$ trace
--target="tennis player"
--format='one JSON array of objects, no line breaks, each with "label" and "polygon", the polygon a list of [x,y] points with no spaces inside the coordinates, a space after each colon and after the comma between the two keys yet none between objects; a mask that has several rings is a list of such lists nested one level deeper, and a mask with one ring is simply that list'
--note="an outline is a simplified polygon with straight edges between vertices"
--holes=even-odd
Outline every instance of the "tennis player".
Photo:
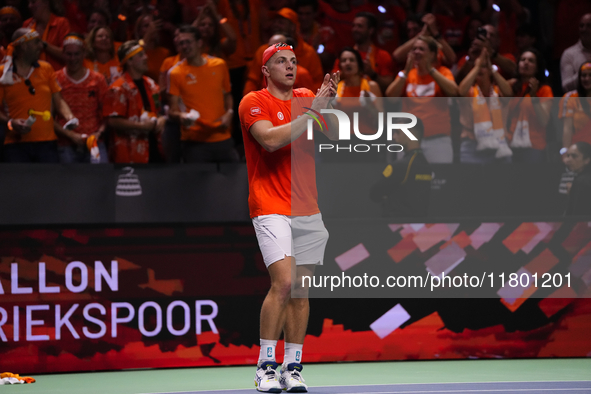
[{"label": "tennis player", "polygon": [[[339,74],[327,74],[316,96],[308,88],[293,89],[297,71],[297,61],[292,47],[284,43],[276,43],[264,51],[261,68],[267,87],[258,91],[251,92],[242,99],[239,109],[249,180],[249,209],[261,251],[271,279],[271,287],[263,303],[260,318],[260,352],[255,379],[256,390],[266,392],[307,392],[307,386],[302,376],[302,350],[308,322],[309,304],[306,291],[294,296],[291,290],[301,289],[298,279],[305,275],[313,275],[315,265],[322,264],[328,235],[318,207],[315,177],[314,142],[306,137],[307,125],[312,113],[330,107],[330,102],[336,94]],[[283,330],[285,343],[285,355],[279,372],[274,349]],[[336,120],[326,117],[329,127],[321,131],[336,140]]]}]

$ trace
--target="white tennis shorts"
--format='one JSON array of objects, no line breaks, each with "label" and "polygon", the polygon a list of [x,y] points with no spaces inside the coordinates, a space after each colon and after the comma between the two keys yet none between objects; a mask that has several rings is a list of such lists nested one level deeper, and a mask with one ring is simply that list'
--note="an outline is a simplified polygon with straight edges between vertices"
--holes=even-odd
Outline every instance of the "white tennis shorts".
[{"label": "white tennis shorts", "polygon": [[328,232],[325,227],[320,213],[309,216],[288,216],[275,214],[258,216],[252,219],[261,252],[266,266],[268,267],[275,262],[281,260],[286,256],[295,256],[296,265],[314,264],[322,265],[326,244],[328,240]]}]

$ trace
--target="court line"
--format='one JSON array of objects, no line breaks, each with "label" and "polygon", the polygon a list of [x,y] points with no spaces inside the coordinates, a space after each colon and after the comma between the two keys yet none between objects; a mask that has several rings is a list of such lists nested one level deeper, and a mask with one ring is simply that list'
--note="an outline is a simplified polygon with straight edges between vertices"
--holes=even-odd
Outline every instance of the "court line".
[{"label": "court line", "polygon": [[579,388],[562,388],[540,389],[541,388],[533,389],[489,389],[467,390],[437,390],[415,391],[396,391],[374,392],[370,392],[348,393],[346,394],[397,394],[408,393],[412,394],[429,393],[458,393],[493,392],[528,392],[551,391],[555,392],[558,391],[576,391],[587,390],[591,389],[591,387],[583,387]]},{"label": "court line", "polygon": [[[544,389],[540,388],[532,389],[493,389],[485,390],[481,389],[475,390],[450,390],[406,391],[363,392],[353,393],[346,394],[386,394],[409,393],[413,394],[428,393],[448,393],[471,392],[509,392],[546,391],[564,391],[587,390],[591,389],[591,387],[569,388],[552,388]],[[373,384],[347,385],[346,387],[365,387],[407,385],[428,385],[443,384],[448,385],[479,384],[496,384],[519,383],[519,384],[530,383],[591,383],[591,381],[584,380],[570,381],[550,380],[552,381],[500,381],[478,382],[446,382],[424,383],[407,383],[385,384]],[[194,393],[203,393],[248,390],[252,390],[253,386],[247,388],[225,389],[193,390],[169,392],[171,391],[144,393],[137,394],[171,394]],[[328,386],[312,386],[315,388],[345,387],[341,385],[330,385]]]}]

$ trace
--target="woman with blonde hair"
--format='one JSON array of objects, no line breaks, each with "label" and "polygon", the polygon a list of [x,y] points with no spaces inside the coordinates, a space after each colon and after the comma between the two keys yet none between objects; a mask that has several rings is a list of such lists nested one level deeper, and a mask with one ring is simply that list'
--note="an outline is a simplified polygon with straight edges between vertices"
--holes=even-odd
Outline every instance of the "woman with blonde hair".
[{"label": "woman with blonde hair", "polygon": [[107,27],[97,27],[92,29],[86,38],[87,55],[84,64],[86,68],[100,73],[104,75],[108,84],[112,83],[121,73],[119,61],[115,53],[115,48],[112,31]]},{"label": "woman with blonde hair", "polygon": [[453,163],[453,152],[451,136],[451,119],[448,100],[444,97],[458,97],[458,87],[450,70],[437,62],[437,56],[439,48],[437,41],[432,37],[421,35],[416,38],[411,51],[408,54],[405,68],[386,90],[386,97],[406,97],[402,102],[402,110],[413,114],[422,120],[424,125],[424,137],[420,147],[429,163]]}]

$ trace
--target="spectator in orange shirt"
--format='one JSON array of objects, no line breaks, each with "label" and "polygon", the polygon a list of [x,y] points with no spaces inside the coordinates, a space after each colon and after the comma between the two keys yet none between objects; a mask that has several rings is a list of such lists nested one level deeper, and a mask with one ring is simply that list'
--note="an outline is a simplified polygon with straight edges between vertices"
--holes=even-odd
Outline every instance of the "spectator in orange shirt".
[{"label": "spectator in orange shirt", "polygon": [[22,26],[22,18],[20,12],[15,8],[11,6],[5,6],[0,9],[0,32],[3,34],[4,38],[0,44],[6,48],[11,42],[11,38],[17,29]]},{"label": "spectator in orange shirt", "polygon": [[[278,12],[276,17],[273,22],[273,33],[283,33],[287,36],[292,37],[297,40],[297,44],[294,48],[299,64],[308,70],[312,77],[314,84],[310,89],[314,91],[322,84],[323,72],[319,57],[312,47],[303,40],[297,32],[298,23],[297,14],[289,8],[283,8]],[[253,60],[248,67],[248,72],[247,81],[244,90],[244,95],[251,91],[258,90],[263,87],[263,77],[260,71],[262,66],[261,61],[263,52],[269,47],[266,43],[258,49]]]},{"label": "spectator in orange shirt", "polygon": [[143,40],[142,44],[145,52],[148,57],[148,70],[146,74],[149,77],[154,80],[158,80],[161,66],[164,60],[170,55],[170,51],[160,45],[160,30],[162,26],[162,21],[158,19],[155,19],[153,15],[149,14],[139,17],[136,23],[135,35],[137,40]]},{"label": "spectator in orange shirt", "polygon": [[563,156],[571,145],[580,141],[586,142],[591,144],[591,100],[588,98],[591,97],[591,62],[585,62],[579,68],[577,89],[564,95],[563,102],[561,102],[562,111],[560,117],[564,118],[562,142],[562,152]]},{"label": "spectator in orange shirt", "polygon": [[[346,47],[340,52],[338,68],[341,78],[337,85],[337,94],[336,103],[333,104],[335,108],[350,114],[353,110],[359,113],[359,129],[362,134],[374,134],[378,124],[377,120],[378,118],[377,113],[383,111],[382,101],[374,99],[377,97],[382,97],[382,92],[379,86],[376,82],[365,77],[364,66],[361,54],[353,48]],[[372,154],[364,155],[364,159],[375,160],[376,156]]]},{"label": "spectator in orange shirt", "polygon": [[[63,45],[64,55],[66,59],[66,67],[56,73],[57,80],[62,89],[61,94],[71,109],[73,113],[80,121],[80,126],[74,131],[69,131],[69,138],[60,137],[58,141],[58,149],[61,163],[108,163],[108,153],[102,135],[105,129],[102,111],[102,106],[108,86],[103,75],[84,67],[84,39],[82,35],[72,33],[65,38]],[[92,155],[87,145],[87,138],[92,135],[97,139],[99,155]],[[56,122],[55,127],[63,135],[67,135],[68,131],[63,129],[66,120],[59,117]]]},{"label": "spectator in orange shirt", "polygon": [[84,63],[85,67],[96,72],[102,73],[109,85],[111,83],[121,75],[119,60],[115,54],[115,49],[113,39],[113,34],[109,28],[105,26],[103,27],[97,27],[92,30],[86,38],[87,58]]},{"label": "spectator in orange shirt", "polygon": [[29,111],[50,112],[53,106],[57,111],[67,122],[63,127],[68,130],[77,127],[78,123],[67,104],[63,99],[52,67],[46,62],[38,60],[44,46],[39,35],[36,31],[25,28],[20,28],[13,34],[13,41],[7,51],[7,62],[0,66],[0,102],[4,101],[10,115],[0,113],[0,121],[7,123],[8,131],[4,143],[4,157],[7,162],[58,162],[57,139],[54,129],[52,116],[46,121],[40,114],[35,114],[35,120],[31,124]]},{"label": "spectator in orange shirt", "polygon": [[453,163],[453,153],[451,135],[451,120],[448,102],[440,97],[458,97],[458,88],[450,70],[443,66],[437,65],[437,43],[433,37],[419,36],[414,42],[413,49],[408,55],[405,70],[400,72],[395,80],[386,91],[386,97],[409,97],[402,101],[403,111],[412,113],[423,121],[424,127],[424,137],[421,144],[423,152],[429,163]]},{"label": "spectator in orange shirt", "polygon": [[545,71],[543,59],[538,51],[532,48],[522,53],[519,61],[517,78],[509,81],[512,85],[515,98],[510,101],[507,124],[511,141],[510,146],[513,151],[513,162],[522,162],[535,163],[544,162],[546,158],[546,129],[550,116],[550,107],[552,102],[549,98],[553,97],[551,88],[545,82]]},{"label": "spectator in orange shirt", "polygon": [[[179,41],[181,52],[185,59],[171,70],[169,79],[170,109],[169,116],[181,124],[182,156],[185,162],[229,162],[238,161],[239,157],[231,137],[231,127],[233,115],[233,101],[231,91],[229,72],[224,60],[201,54],[201,42],[199,30],[192,26],[185,26],[180,28]],[[180,106],[181,99],[186,107],[186,112],[181,111]]]},{"label": "spectator in orange shirt", "polygon": [[50,0],[29,0],[29,9],[32,13],[32,17],[24,22],[23,26],[35,30],[40,34],[44,47],[44,51],[39,59],[49,62],[55,70],[61,69],[64,64],[63,50],[61,46],[65,37],[70,31],[70,25],[66,18],[57,16],[52,13],[50,6]]},{"label": "spectator in orange shirt", "polygon": [[157,115],[160,111],[160,93],[158,85],[150,78],[144,75],[148,70],[147,56],[139,42],[134,40],[126,42],[118,49],[118,57],[123,68],[123,74],[112,83],[107,93],[103,107],[103,114],[107,119],[107,125],[114,130],[110,140],[110,152],[114,163],[147,163],[151,161],[157,161],[160,147],[159,137],[164,128],[165,118]]}]

